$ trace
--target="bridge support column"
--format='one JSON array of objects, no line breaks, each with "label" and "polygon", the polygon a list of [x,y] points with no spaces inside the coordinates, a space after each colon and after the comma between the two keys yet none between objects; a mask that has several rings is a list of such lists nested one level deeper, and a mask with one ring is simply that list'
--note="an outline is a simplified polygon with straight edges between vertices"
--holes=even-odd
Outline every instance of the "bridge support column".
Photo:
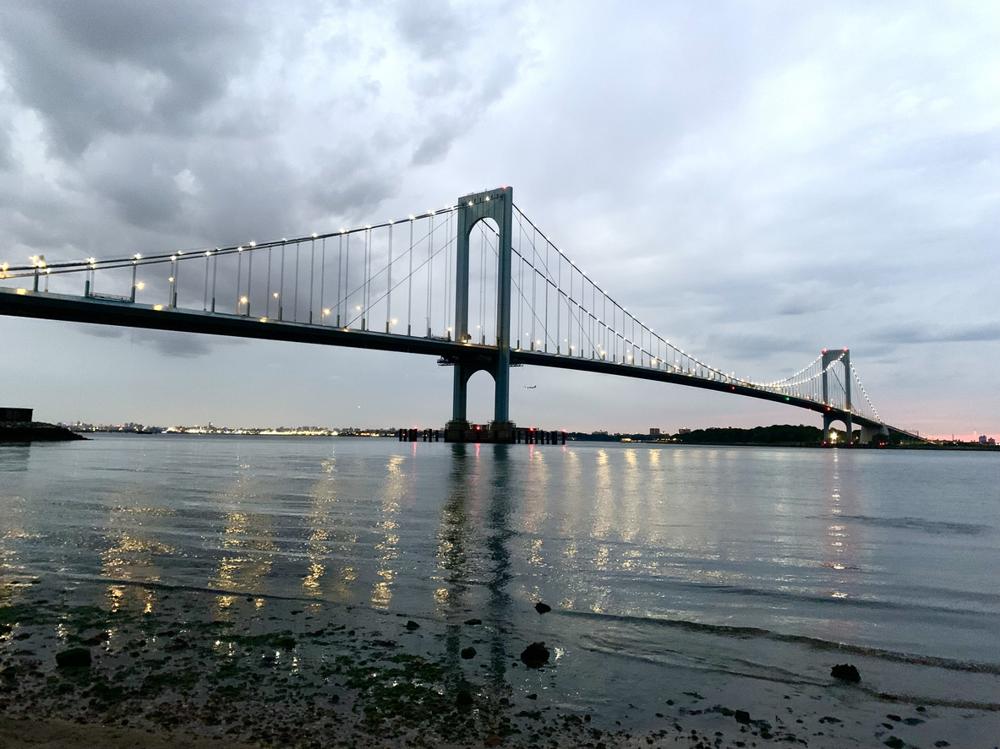
[{"label": "bridge support column", "polygon": [[843,444],[850,444],[853,437],[853,421],[850,415],[832,414],[827,413],[823,415],[823,441],[827,444],[838,444],[834,438],[833,423],[838,422],[843,423],[847,434],[847,438]]},{"label": "bridge support column", "polygon": [[861,436],[860,440],[862,445],[869,445],[876,441],[878,437],[884,437],[888,438],[889,433],[887,428],[883,425],[862,425],[861,430]]},{"label": "bridge support column", "polygon": [[455,278],[456,286],[455,333],[457,342],[468,344],[473,342],[468,330],[470,234],[479,220],[490,219],[495,222],[499,231],[497,281],[497,357],[490,366],[477,366],[461,361],[455,363],[453,387],[453,413],[448,429],[451,435],[468,429],[466,406],[468,378],[479,369],[487,369],[493,377],[495,384],[494,418],[490,428],[499,434],[509,435],[512,443],[515,433],[509,414],[510,368],[510,325],[512,269],[512,216],[513,206],[512,187],[498,189],[464,196],[458,199]]}]

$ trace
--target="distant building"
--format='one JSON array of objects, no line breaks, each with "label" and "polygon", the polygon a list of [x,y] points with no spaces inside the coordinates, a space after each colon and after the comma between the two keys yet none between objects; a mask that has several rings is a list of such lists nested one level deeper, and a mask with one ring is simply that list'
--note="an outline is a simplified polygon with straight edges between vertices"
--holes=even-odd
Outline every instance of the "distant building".
[{"label": "distant building", "polygon": [[692,430],[689,428],[680,428],[677,433],[677,434],[681,435],[690,434]]},{"label": "distant building", "polygon": [[661,436],[661,428],[651,427],[649,429],[649,436],[653,437],[657,437]]},{"label": "distant building", "polygon": [[989,444],[989,440],[987,436],[985,435],[979,435],[978,440],[979,444],[984,445],[985,445]]},{"label": "distant building", "polygon": [[22,408],[0,407],[0,422],[32,422],[33,418],[33,409],[29,408]]}]

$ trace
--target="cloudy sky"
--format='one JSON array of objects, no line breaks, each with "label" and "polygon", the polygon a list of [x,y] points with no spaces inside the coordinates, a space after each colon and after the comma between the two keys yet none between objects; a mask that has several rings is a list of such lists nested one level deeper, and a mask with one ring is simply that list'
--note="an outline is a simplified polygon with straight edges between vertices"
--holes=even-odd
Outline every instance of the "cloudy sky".
[{"label": "cloudy sky", "polygon": [[[52,260],[223,244],[327,230],[404,216],[486,187],[513,184],[518,205],[597,281],[653,328],[715,365],[765,380],[795,372],[825,347],[846,346],[881,414],[892,423],[936,434],[1000,433],[1000,392],[993,369],[1000,354],[1000,246],[1000,8],[993,3],[409,2],[189,2],[9,0],[0,4],[0,260],[21,263],[37,252]],[[155,423],[441,425],[450,411],[450,371],[423,357],[1,318],[0,383],[4,405],[34,405],[40,419]],[[817,421],[805,412],[697,390],[577,373],[521,368],[513,374],[512,418],[546,427],[632,429]],[[488,420],[493,383],[482,373],[471,382],[470,417]]]}]

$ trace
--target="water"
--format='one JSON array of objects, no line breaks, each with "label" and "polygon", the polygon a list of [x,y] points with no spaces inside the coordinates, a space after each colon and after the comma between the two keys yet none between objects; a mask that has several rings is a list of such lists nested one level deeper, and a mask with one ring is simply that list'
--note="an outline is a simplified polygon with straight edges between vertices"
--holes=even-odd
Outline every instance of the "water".
[{"label": "water", "polygon": [[[462,446],[353,439],[97,436],[92,442],[0,447],[0,587],[32,576],[65,585],[98,584],[105,605],[155,609],[164,589],[210,592],[219,617],[239,599],[325,601],[454,624],[474,615],[508,629],[560,638],[560,655],[597,654],[631,664],[621,670],[669,666],[709,674],[741,675],[784,683],[821,683],[831,660],[849,656],[886,689],[925,702],[997,709],[1000,654],[995,626],[1000,609],[1000,462],[995,455],[969,452],[867,451],[576,444],[565,446]],[[557,610],[543,620],[531,607],[541,599]],[[566,700],[587,698],[587,685],[567,691]],[[607,665],[580,666],[581,682]]]}]

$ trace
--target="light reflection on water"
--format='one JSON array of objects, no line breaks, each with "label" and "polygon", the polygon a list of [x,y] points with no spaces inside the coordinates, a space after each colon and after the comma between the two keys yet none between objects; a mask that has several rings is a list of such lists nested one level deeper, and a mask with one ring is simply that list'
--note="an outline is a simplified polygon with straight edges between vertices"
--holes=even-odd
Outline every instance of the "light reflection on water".
[{"label": "light reflection on water", "polygon": [[106,606],[151,612],[157,605],[157,588],[131,584],[147,582],[215,590],[213,616],[228,620],[267,605],[268,595],[354,604],[457,623],[472,615],[507,623],[540,599],[566,609],[595,614],[751,626],[792,634],[930,654],[989,661],[997,659],[984,633],[1000,609],[1000,591],[990,571],[997,568],[1000,503],[997,461],[993,455],[862,451],[654,447],[580,443],[564,446],[473,446],[346,440],[101,437],[91,442],[56,446],[0,446],[0,602],[13,596],[26,574],[104,579]]}]

